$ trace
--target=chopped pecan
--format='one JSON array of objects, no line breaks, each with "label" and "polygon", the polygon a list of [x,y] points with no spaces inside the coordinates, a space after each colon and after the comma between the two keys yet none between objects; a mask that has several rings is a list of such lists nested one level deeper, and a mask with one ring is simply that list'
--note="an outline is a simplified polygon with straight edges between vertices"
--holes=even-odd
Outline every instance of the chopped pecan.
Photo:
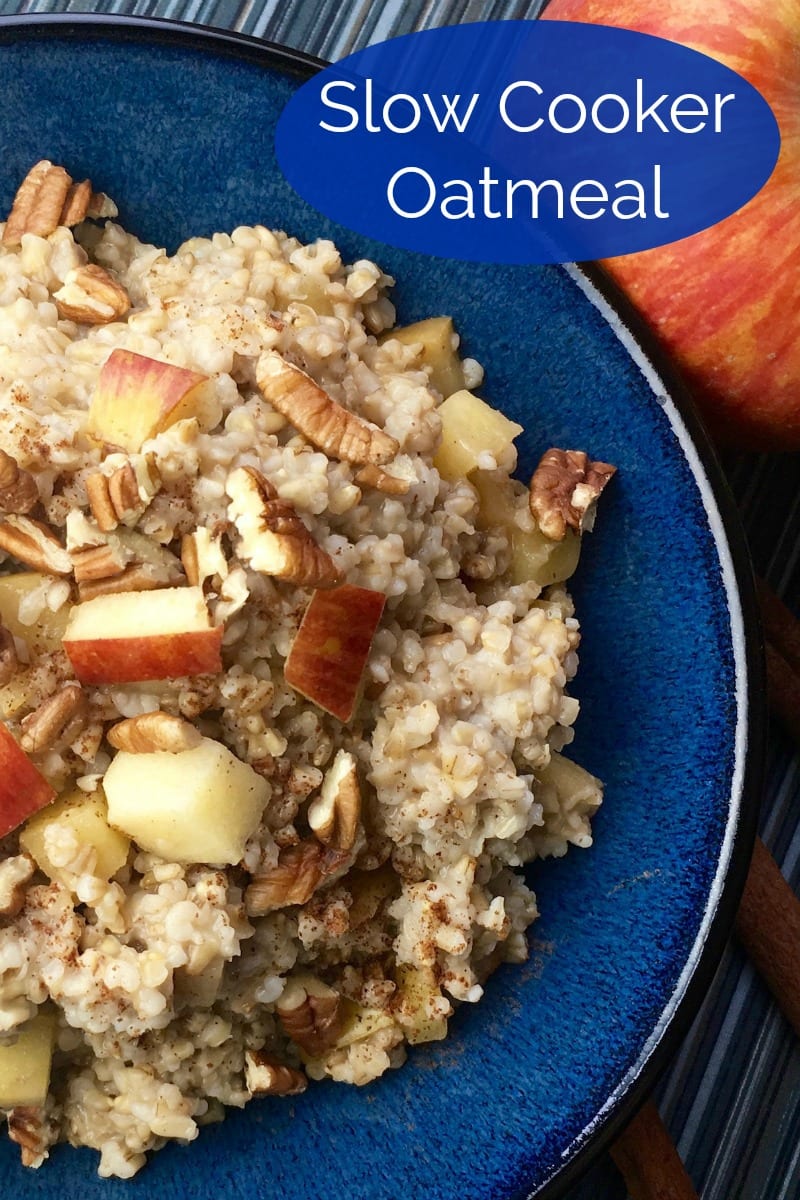
[{"label": "chopped pecan", "polygon": [[306,1054],[312,1057],[320,1056],[333,1046],[342,1032],[345,1016],[339,993],[311,975],[299,975],[288,978],[284,991],[276,1005],[276,1012],[286,1035]]},{"label": "chopped pecan", "polygon": [[245,1083],[252,1096],[267,1095],[283,1096],[300,1094],[305,1091],[308,1081],[303,1072],[274,1060],[260,1051],[245,1050]]},{"label": "chopped pecan", "polygon": [[27,854],[20,854],[6,859],[0,862],[0,916],[13,917],[17,915],[23,906],[27,884],[35,872],[37,863]]},{"label": "chopped pecan", "polygon": [[303,371],[284,360],[276,351],[268,350],[261,354],[256,367],[257,383],[264,397],[281,413],[313,444],[330,456],[356,464],[371,463],[380,466],[396,456],[399,446],[395,439],[338,404]]},{"label": "chopped pecan", "polygon": [[44,1106],[16,1106],[9,1111],[7,1117],[9,1138],[20,1146],[22,1165],[35,1168],[41,1165],[48,1154],[48,1149],[54,1140],[54,1131],[46,1116]]},{"label": "chopped pecan", "polygon": [[86,218],[92,199],[92,186],[90,180],[86,179],[81,182],[70,186],[66,195],[60,216],[59,224],[69,227],[79,224]]},{"label": "chopped pecan", "polygon": [[15,459],[4,451],[0,449],[0,511],[11,514],[24,515],[30,512],[39,501],[39,491],[32,475],[19,467]]},{"label": "chopped pecan", "polygon": [[68,272],[63,286],[52,295],[60,316],[80,324],[97,325],[107,324],[121,319],[130,309],[130,299],[125,289],[102,267],[91,263],[75,268]]},{"label": "chopped pecan", "polygon": [[69,575],[72,570],[72,559],[51,529],[47,526],[29,517],[8,514],[0,523],[0,549],[35,570],[46,574]]},{"label": "chopped pecan", "polygon": [[225,488],[231,500],[228,513],[240,536],[238,552],[254,570],[305,586],[328,589],[340,582],[339,572],[332,559],[318,544],[292,505],[281,499],[272,484],[258,471],[249,467],[240,467],[228,475]]},{"label": "chopped pecan", "polygon": [[181,546],[181,561],[190,586],[203,586],[206,580],[216,575],[223,580],[228,577],[229,567],[221,546],[222,534],[206,527],[201,527],[183,536]]},{"label": "chopped pecan", "polygon": [[2,240],[5,245],[20,245],[23,234],[28,232],[45,238],[60,225],[62,211],[72,180],[63,167],[57,166],[47,160],[41,160],[28,173],[17,191],[3,233]]},{"label": "chopped pecan", "polygon": [[12,633],[0,624],[0,687],[5,686],[16,672],[19,665],[15,642]]},{"label": "chopped pecan", "polygon": [[530,509],[539,527],[546,537],[556,541],[563,540],[569,527],[580,533],[588,524],[593,505],[617,468],[604,462],[591,461],[584,452],[551,448],[542,457],[530,481]]},{"label": "chopped pecan", "polygon": [[355,843],[361,812],[361,796],[354,757],[350,752],[340,749],[324,778],[319,796],[308,806],[308,820],[311,830],[323,844],[335,850],[349,851]]},{"label": "chopped pecan", "polygon": [[310,898],[323,878],[322,864],[325,851],[320,842],[310,839],[287,847],[281,851],[276,866],[253,878],[245,893],[245,904],[249,915],[258,916],[280,908],[306,903]]},{"label": "chopped pecan", "polygon": [[399,477],[385,471],[374,464],[370,463],[362,467],[354,476],[355,482],[360,485],[374,488],[388,495],[407,495],[411,485],[410,480]]},{"label": "chopped pecan", "polygon": [[75,581],[80,584],[87,581],[102,580],[120,575],[124,570],[131,557],[125,553],[120,545],[107,544],[91,546],[72,552]]},{"label": "chopped pecan", "polygon": [[154,711],[124,720],[116,724],[108,731],[107,738],[110,744],[117,749],[133,753],[144,753],[159,752],[178,753],[197,747],[202,741],[202,734],[187,721],[162,711]]},{"label": "chopped pecan", "polygon": [[45,750],[60,749],[74,741],[86,725],[88,718],[88,704],[84,693],[79,683],[68,683],[42,703],[39,707],[22,719],[20,745],[26,753],[35,754]]},{"label": "chopped pecan", "polygon": [[125,592],[154,590],[166,585],[162,573],[154,564],[131,562],[121,573],[107,577],[83,580],[78,585],[79,600],[83,601],[91,599],[97,596]]},{"label": "chopped pecan", "polygon": [[135,463],[121,455],[109,456],[107,464],[120,462],[110,471],[97,471],[88,476],[86,482],[87,494],[91,510],[98,527],[103,532],[112,532],[120,523],[132,524],[144,511],[161,484],[154,463],[142,455]]}]

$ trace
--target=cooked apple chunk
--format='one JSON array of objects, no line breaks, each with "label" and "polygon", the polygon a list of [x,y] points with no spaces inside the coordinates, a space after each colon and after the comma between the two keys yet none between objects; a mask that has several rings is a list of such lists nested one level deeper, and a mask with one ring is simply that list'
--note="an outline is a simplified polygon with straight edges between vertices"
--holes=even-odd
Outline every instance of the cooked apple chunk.
[{"label": "cooked apple chunk", "polygon": [[221,666],[220,651],[223,629],[212,626],[201,587],[155,589],[145,592],[123,592],[95,597],[74,607],[62,642],[79,681],[90,684],[125,683],[220,672]]},{"label": "cooked apple chunk", "polygon": [[133,839],[138,846],[172,862],[220,864],[235,864],[241,859],[246,841],[258,827],[269,792],[267,781],[220,743],[205,737],[198,747],[176,754],[165,752],[142,753],[118,752],[104,776],[109,823]]},{"label": "cooked apple chunk", "polygon": [[220,415],[211,380],[206,375],[122,349],[115,349],[102,367],[88,414],[87,432],[99,442],[117,447],[129,452],[138,452],[144,442],[183,419],[195,418],[203,428],[213,428]]},{"label": "cooked apple chunk", "polygon": [[502,473],[477,470],[470,474],[470,482],[476,487],[480,500],[478,523],[483,527],[499,526],[507,531],[511,552],[509,571],[510,582],[516,584],[533,581],[542,587],[565,581],[573,575],[577,567],[581,549],[581,535],[568,528],[563,539],[557,541],[548,537],[537,527],[522,529],[515,519],[519,506],[515,501],[514,482]]},{"label": "cooked apple chunk", "polygon": [[56,1029],[55,1013],[48,1012],[38,1014],[0,1041],[0,1108],[5,1109],[26,1106],[38,1106],[44,1104],[48,1093],[52,1058]]},{"label": "cooked apple chunk", "polygon": [[103,791],[99,789],[89,795],[76,787],[62,796],[50,806],[31,817],[20,832],[20,845],[35,861],[40,869],[51,879],[69,887],[72,881],[71,873],[53,861],[48,850],[48,828],[57,823],[73,834],[80,847],[90,847],[96,855],[90,872],[97,878],[110,880],[126,862],[130,839],[109,825],[107,817],[107,805]]},{"label": "cooked apple chunk", "polygon": [[69,614],[69,605],[65,604],[54,613],[45,603],[33,622],[28,622],[20,618],[20,611],[24,614],[26,601],[38,589],[46,590],[54,582],[53,578],[40,573],[24,571],[0,576],[0,622],[12,635],[25,641],[32,654],[48,653],[60,649]]},{"label": "cooked apple chunk", "polygon": [[373,638],[382,614],[386,599],[383,593],[350,585],[344,585],[331,590],[315,592],[304,616],[286,661],[284,674],[287,683],[316,704],[345,723],[352,719],[357,704],[364,670]]},{"label": "cooked apple chunk", "polygon": [[22,824],[29,816],[48,805],[55,799],[56,793],[18,744],[6,726],[0,721],[0,837],[4,836]]},{"label": "cooked apple chunk", "polygon": [[434,465],[444,479],[454,481],[465,478],[475,469],[487,465],[487,459],[493,459],[495,465],[509,465],[509,455],[513,453],[513,439],[522,432],[523,427],[508,418],[469,391],[461,390],[449,396],[437,410],[442,420],[441,443],[434,457]]},{"label": "cooked apple chunk", "polygon": [[430,383],[445,398],[464,388],[464,375],[462,365],[455,345],[456,341],[452,318],[448,316],[430,318],[391,330],[382,336],[381,341],[396,340],[406,345],[420,345],[420,363],[430,369]]}]

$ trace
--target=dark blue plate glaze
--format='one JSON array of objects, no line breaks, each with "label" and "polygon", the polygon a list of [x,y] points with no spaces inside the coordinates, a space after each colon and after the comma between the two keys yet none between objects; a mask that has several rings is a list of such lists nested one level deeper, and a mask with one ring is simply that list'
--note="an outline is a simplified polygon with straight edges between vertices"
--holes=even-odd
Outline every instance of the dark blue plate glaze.
[{"label": "dark blue plate glaze", "polygon": [[606,781],[606,802],[595,822],[596,845],[531,870],[543,917],[533,928],[530,963],[499,970],[480,1005],[457,1014],[448,1043],[416,1048],[407,1066],[362,1090],[324,1084],[291,1101],[263,1100],[203,1131],[191,1148],[166,1148],[133,1182],[99,1181],[94,1153],[59,1147],[38,1174],[21,1169],[16,1146],[0,1144],[0,1195],[66,1200],[212,1196],[224,1200],[285,1194],[303,1200],[505,1200],[562,1193],[644,1097],[687,1024],[719,959],[739,895],[753,835],[763,722],[758,632],[743,542],[716,466],[686,399],[654,367],[637,325],[594,275],[575,269],[483,266],[431,259],[366,242],[326,221],[291,192],[274,165],[273,130],[281,108],[313,62],[245,39],[156,24],[72,18],[0,22],[0,211],[7,212],[16,185],[35,160],[47,156],[116,197],[124,223],[142,237],[173,248],[185,237],[255,222],[286,228],[300,237],[332,236],[349,259],[371,256],[399,278],[395,297],[402,319],[451,312],[468,350],[486,365],[485,398],[524,424],[522,472],[551,444],[579,447],[619,466],[586,549],[574,590],[584,633],[577,691],[584,703],[573,756]]}]

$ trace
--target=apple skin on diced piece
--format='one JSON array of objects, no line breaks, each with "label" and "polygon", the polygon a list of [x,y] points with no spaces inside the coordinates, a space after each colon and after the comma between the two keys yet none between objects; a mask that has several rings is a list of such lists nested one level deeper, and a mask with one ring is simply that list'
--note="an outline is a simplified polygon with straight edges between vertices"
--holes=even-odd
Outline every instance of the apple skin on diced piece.
[{"label": "apple skin on diced piece", "polygon": [[285,679],[293,688],[344,723],[351,720],[358,702],[364,670],[373,638],[381,618],[386,599],[384,593],[347,584],[331,590],[315,592],[305,613],[285,664]]},{"label": "apple skin on diced piece", "polygon": [[0,722],[0,838],[15,829],[34,813],[48,805],[55,799],[56,793],[18,744],[4,723]]},{"label": "apple skin on diced piece", "polygon": [[58,798],[53,804],[31,817],[25,824],[19,835],[20,847],[33,858],[39,868],[51,879],[69,887],[73,880],[68,871],[52,862],[47,851],[47,827],[57,821],[72,832],[81,846],[91,846],[95,852],[95,863],[91,873],[97,878],[109,880],[126,864],[130,842],[129,838],[108,824],[107,807],[104,791],[100,788],[89,794],[76,787]]},{"label": "apple skin on diced piece", "polygon": [[0,1108],[8,1109],[26,1106],[41,1106],[46,1102],[49,1088],[51,1065],[56,1033],[56,1017],[54,1012],[40,1012],[23,1025],[16,1028],[11,1035],[15,1039],[0,1043]]},{"label": "apple skin on diced piece", "polygon": [[87,433],[97,441],[132,453],[140,450],[144,442],[183,419],[194,418],[205,428],[213,426],[218,418],[217,404],[209,377],[200,373],[123,349],[115,349],[102,367],[91,403],[87,421]]},{"label": "apple skin on diced piece", "polygon": [[201,587],[184,587],[102,595],[77,605],[72,609],[63,644],[78,679],[85,684],[127,683],[219,672],[222,668],[221,657],[222,627],[212,627]]},{"label": "apple skin on diced piece", "polygon": [[197,747],[177,753],[159,752],[142,753],[118,752],[103,777],[110,824],[132,838],[140,848],[159,855],[170,862],[228,865],[240,861],[246,841],[258,827],[270,791],[266,780],[219,742],[205,737]]}]

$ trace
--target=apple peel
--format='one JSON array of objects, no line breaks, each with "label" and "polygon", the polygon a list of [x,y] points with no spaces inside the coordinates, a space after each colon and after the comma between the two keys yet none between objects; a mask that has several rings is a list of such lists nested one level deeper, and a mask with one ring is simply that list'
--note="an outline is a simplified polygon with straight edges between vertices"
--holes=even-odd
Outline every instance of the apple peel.
[{"label": "apple peel", "polygon": [[29,816],[55,801],[56,792],[41,774],[18,744],[5,724],[0,722],[0,809],[0,837],[4,837],[22,824]]}]

